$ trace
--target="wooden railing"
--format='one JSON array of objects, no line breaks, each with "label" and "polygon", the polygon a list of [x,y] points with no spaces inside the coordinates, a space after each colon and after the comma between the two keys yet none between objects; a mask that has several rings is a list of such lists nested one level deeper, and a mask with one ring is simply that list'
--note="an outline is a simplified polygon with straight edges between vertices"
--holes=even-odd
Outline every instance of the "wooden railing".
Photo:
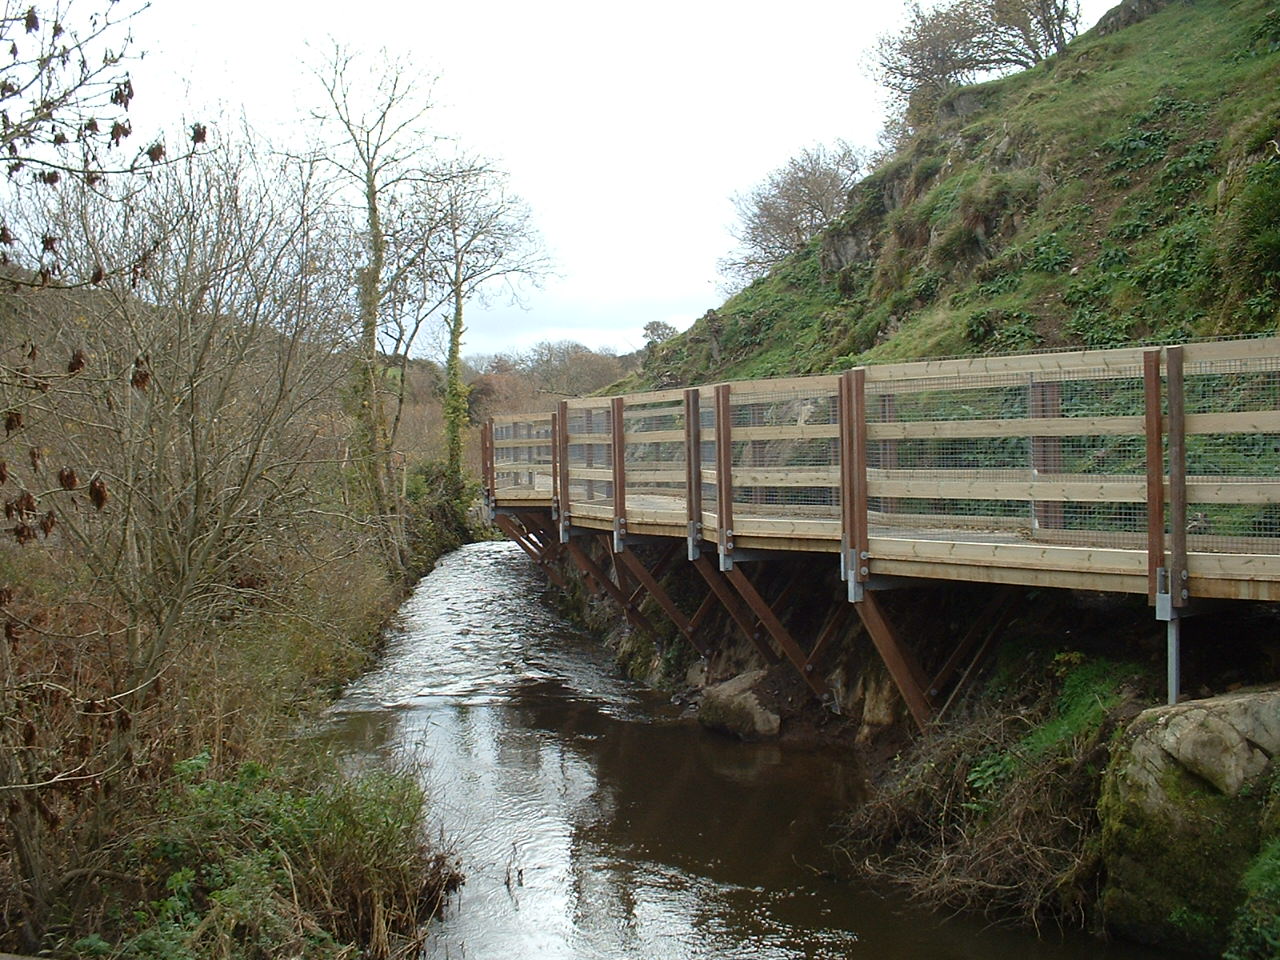
[{"label": "wooden railing", "polygon": [[541,507],[555,511],[562,538],[577,528],[612,531],[619,546],[631,535],[687,538],[691,555],[714,550],[726,570],[745,549],[838,551],[852,594],[877,574],[1148,592],[1179,608],[1194,595],[1280,599],[1280,338],[1161,347],[932,361],[859,368],[833,376],[742,382],[616,397],[569,399],[551,414],[494,417],[483,438],[486,490],[494,508]]}]

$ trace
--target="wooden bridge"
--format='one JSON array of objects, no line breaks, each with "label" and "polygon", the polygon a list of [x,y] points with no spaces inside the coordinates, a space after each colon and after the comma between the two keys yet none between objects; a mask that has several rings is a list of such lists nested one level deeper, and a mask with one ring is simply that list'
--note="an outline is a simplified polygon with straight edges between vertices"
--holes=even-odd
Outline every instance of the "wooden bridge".
[{"label": "wooden bridge", "polygon": [[[838,628],[831,620],[808,649],[792,636],[738,565],[746,561],[793,551],[835,554],[853,604],[917,721],[923,726],[938,706],[939,692],[978,640],[965,639],[941,675],[927,678],[884,614],[875,592],[906,582],[948,580],[1147,594],[1158,618],[1168,622],[1170,698],[1177,699],[1180,621],[1197,598],[1280,600],[1280,337],[1154,347],[928,361],[854,368],[839,375],[741,382],[623,396],[570,399],[551,413],[496,417],[484,429],[482,442],[486,495],[497,524],[551,573],[553,559],[566,556],[640,628],[647,627],[636,601],[647,590],[695,647],[707,654],[697,628],[714,602],[721,602],[770,660],[779,656],[760,635],[762,626],[818,695],[827,693],[814,667]],[[643,539],[668,543],[664,569],[683,554],[709,583],[708,602],[692,616],[680,611],[658,584],[664,570],[646,568],[627,547]],[[581,545],[589,535],[607,537],[614,570],[603,569]]]}]

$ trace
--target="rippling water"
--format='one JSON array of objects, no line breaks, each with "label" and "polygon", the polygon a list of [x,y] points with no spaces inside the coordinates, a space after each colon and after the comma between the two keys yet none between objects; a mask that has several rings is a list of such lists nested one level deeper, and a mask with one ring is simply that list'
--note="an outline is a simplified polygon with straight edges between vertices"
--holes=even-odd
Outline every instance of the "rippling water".
[{"label": "rippling water", "polygon": [[858,796],[859,777],[849,758],[835,753],[785,751],[773,744],[741,744],[703,730],[661,699],[617,677],[605,651],[563,621],[542,597],[544,584],[514,544],[481,542],[452,553],[420,585],[401,612],[402,625],[380,666],[353,686],[335,709],[335,734],[360,751],[413,753],[427,762],[433,817],[461,855],[467,882],[432,930],[425,957],[488,960],[560,958],[876,958],[880,960],[1013,960],[1147,960],[1157,954],[1085,941],[1051,945],[1019,932],[985,930],[976,924],[942,920],[827,878],[826,825]]}]

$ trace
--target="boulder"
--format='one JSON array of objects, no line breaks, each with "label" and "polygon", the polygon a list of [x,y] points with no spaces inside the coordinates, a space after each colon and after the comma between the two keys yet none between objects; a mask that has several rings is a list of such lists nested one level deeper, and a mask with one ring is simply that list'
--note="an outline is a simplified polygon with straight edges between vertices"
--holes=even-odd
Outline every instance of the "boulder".
[{"label": "boulder", "polygon": [[762,703],[754,688],[766,675],[766,670],[756,670],[741,674],[725,682],[705,687],[698,709],[698,720],[706,726],[732,734],[746,740],[756,740],[778,736],[781,724],[780,716]]},{"label": "boulder", "polygon": [[1099,809],[1106,880],[1102,901],[1106,923],[1112,931],[1133,939],[1207,953],[1220,953],[1241,898],[1240,878],[1271,831],[1268,800],[1280,750],[1280,689],[1237,693],[1144,711],[1129,727],[1108,768]]}]

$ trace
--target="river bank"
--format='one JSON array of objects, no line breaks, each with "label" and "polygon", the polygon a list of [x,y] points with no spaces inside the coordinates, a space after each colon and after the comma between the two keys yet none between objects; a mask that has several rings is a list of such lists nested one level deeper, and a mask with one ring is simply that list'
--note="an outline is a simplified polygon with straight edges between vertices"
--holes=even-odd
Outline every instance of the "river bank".
[{"label": "river bank", "polygon": [[[1275,935],[1267,919],[1280,912],[1277,884],[1269,882],[1278,779],[1272,749],[1258,747],[1247,779],[1224,795],[1204,770],[1237,766],[1232,743],[1270,743],[1266,729],[1244,723],[1228,737],[1217,726],[1192,749],[1194,723],[1156,752],[1175,759],[1180,749],[1200,755],[1200,769],[1168,776],[1145,821],[1123,797],[1139,712],[1163,699],[1163,633],[1141,602],[1066,591],[1031,591],[1020,597],[991,652],[941,725],[919,737],[870,642],[855,625],[838,635],[820,669],[837,710],[821,709],[793,669],[769,665],[726,617],[705,619],[703,637],[714,653],[700,662],[673,627],[652,638],[624,625],[612,604],[567,570],[570,584],[561,601],[566,613],[602,632],[622,669],[688,704],[705,723],[749,740],[836,744],[852,751],[868,774],[869,799],[844,815],[845,874],[899,886],[925,903],[1040,929],[1077,929],[1155,944],[1199,956],[1261,957],[1243,946]],[[1188,624],[1184,668],[1199,697],[1276,676],[1274,613],[1264,605],[1233,604]],[[886,600],[922,661],[939,663],[989,598],[979,590],[939,587]],[[783,598],[777,612],[799,638],[811,637],[840,587],[829,569],[772,569],[764,563],[753,577],[762,594]],[[690,610],[702,599],[686,578],[672,574],[663,582]],[[1165,840],[1173,837],[1195,856],[1171,856]],[[654,625],[667,623],[655,604],[640,607]],[[1155,887],[1133,881],[1144,872],[1160,878]],[[1265,686],[1251,700],[1257,707],[1270,694]]]}]

